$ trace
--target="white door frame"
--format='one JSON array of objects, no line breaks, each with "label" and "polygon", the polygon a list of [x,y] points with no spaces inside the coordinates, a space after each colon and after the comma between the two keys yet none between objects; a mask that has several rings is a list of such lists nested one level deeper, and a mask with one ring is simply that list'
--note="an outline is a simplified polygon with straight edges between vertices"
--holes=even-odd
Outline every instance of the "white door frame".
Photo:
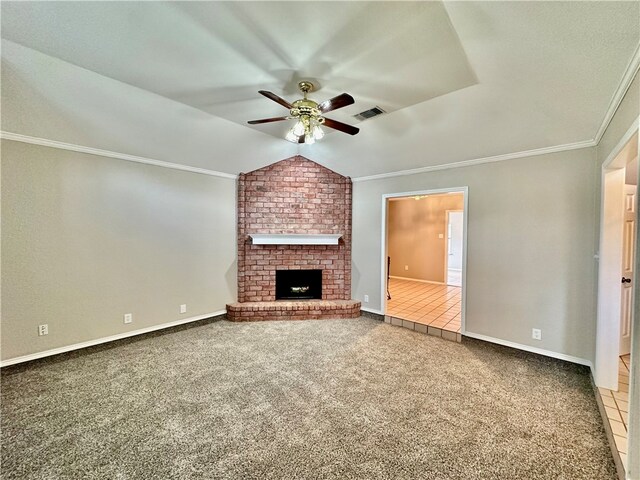
[{"label": "white door frame", "polygon": [[[448,285],[448,267],[449,245],[449,236],[448,238],[449,233],[450,213],[453,212],[462,212],[464,217],[464,210],[446,210],[445,223],[446,227],[445,231],[446,231],[445,235],[448,235],[444,238],[446,239],[445,246],[445,253],[444,272],[445,276],[444,283]],[[464,227],[463,229],[463,235],[464,233]]]},{"label": "white door frame", "polygon": [[597,309],[596,350],[594,366],[594,379],[597,386],[613,390],[618,390],[618,360],[620,348],[620,305],[621,301],[620,288],[622,273],[622,247],[625,170],[626,163],[622,165],[619,155],[629,141],[638,131],[639,118],[631,126],[601,166],[600,230],[599,235]]},{"label": "white door frame", "polygon": [[623,225],[623,192],[625,172],[624,168],[612,169],[602,169],[601,219],[599,253],[596,345],[595,372],[596,386],[613,390],[618,390],[618,363],[620,336],[621,294]]},{"label": "white door frame", "polygon": [[386,315],[387,295],[387,219],[388,200],[392,198],[410,197],[426,195],[454,193],[461,193],[463,196],[463,241],[462,264],[461,303],[461,332],[464,336],[466,332],[466,281],[467,259],[467,242],[468,220],[468,186],[448,188],[405,192],[382,194],[381,237],[381,312]]}]

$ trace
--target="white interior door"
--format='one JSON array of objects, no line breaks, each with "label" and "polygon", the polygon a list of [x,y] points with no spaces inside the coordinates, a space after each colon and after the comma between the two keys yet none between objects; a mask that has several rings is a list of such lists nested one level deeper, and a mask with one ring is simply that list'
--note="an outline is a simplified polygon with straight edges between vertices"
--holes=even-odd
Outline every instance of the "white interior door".
[{"label": "white interior door", "polygon": [[622,280],[621,297],[621,313],[620,336],[620,355],[625,355],[630,353],[631,336],[631,328],[633,305],[633,273],[635,257],[636,205],[636,193],[637,187],[633,185],[624,185],[624,217],[623,240]]},{"label": "white interior door", "polygon": [[461,286],[462,282],[463,230],[463,211],[447,211],[447,231],[446,272],[447,278],[446,282],[448,285]]}]

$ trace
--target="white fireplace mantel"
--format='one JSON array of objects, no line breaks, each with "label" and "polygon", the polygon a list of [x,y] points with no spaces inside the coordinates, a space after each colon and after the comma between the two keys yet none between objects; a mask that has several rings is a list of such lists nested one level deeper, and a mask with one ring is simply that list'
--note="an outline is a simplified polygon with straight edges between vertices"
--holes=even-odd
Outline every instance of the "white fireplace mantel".
[{"label": "white fireplace mantel", "polygon": [[258,245],[337,245],[342,234],[248,234],[252,239],[252,243]]}]

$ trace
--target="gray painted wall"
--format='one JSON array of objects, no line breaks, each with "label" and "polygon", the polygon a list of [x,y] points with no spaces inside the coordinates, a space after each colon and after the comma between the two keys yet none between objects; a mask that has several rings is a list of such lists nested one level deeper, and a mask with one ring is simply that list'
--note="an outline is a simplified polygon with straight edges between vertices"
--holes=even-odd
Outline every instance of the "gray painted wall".
[{"label": "gray painted wall", "polygon": [[[231,180],[10,141],[2,141],[2,360],[222,310],[236,297],[235,239],[236,235],[235,181]],[[49,336],[37,336],[37,325],[49,324]],[[124,325],[123,313],[133,313],[133,323]],[[187,314],[179,314],[179,304],[187,304]]]},{"label": "gray painted wall", "polygon": [[[381,200],[382,194],[465,186],[469,186],[466,329],[471,332],[590,360],[594,359],[595,319],[595,300],[593,296],[595,277],[595,245],[593,233],[596,214],[594,192],[596,177],[594,170],[595,148],[589,148],[516,160],[354,183],[353,202],[353,296],[362,301],[366,293],[370,299],[363,308],[381,309]],[[542,329],[542,341],[531,340],[531,331],[533,327]]]}]

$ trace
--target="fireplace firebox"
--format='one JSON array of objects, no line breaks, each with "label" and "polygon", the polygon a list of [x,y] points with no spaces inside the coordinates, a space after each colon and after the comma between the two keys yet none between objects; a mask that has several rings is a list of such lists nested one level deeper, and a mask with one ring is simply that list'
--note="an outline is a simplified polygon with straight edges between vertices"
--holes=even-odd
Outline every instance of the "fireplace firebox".
[{"label": "fireplace firebox", "polygon": [[322,299],[322,270],[276,270],[276,300]]}]

